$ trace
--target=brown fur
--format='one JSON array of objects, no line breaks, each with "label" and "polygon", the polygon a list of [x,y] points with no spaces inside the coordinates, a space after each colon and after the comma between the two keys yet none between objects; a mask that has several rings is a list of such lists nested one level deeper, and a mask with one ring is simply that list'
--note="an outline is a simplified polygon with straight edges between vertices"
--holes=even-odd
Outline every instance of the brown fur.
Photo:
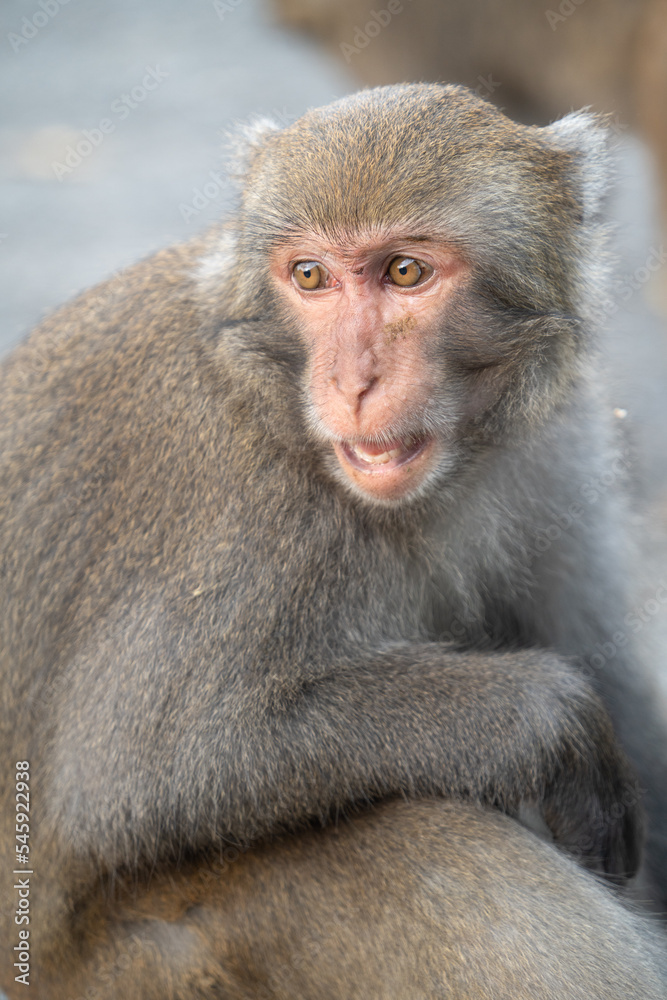
[{"label": "brown fur", "polygon": [[[38,875],[30,927],[35,970],[76,968],[88,907],[103,907],[100,885],[117,879],[168,885],[186,861],[197,866],[230,841],[250,843],[380,798],[439,795],[487,803],[517,814],[525,800],[539,807],[556,840],[588,866],[621,883],[636,869],[640,846],[639,798],[601,701],[580,672],[625,615],[622,499],[610,488],[538,557],[530,542],[578,499],[581,482],[606,473],[616,460],[592,358],[591,333],[602,276],[604,231],[599,204],[605,188],[604,135],[596,121],[582,114],[543,131],[515,125],[462,89],[416,86],[369,92],[311,114],[284,131],[255,129],[239,159],[246,176],[237,214],[224,227],[135,266],[55,313],[6,361],[0,380],[2,746],[6,757],[2,794],[3,899],[13,899],[15,760],[31,761],[31,861]],[[267,267],[271,251],[317,225],[338,238],[353,225],[381,226],[383,205],[391,221],[417,220],[464,253],[471,277],[446,315],[425,365],[443,374],[425,419],[451,446],[423,489],[401,504],[375,505],[351,493],[308,418],[307,343],[288,309],[277,306]],[[652,753],[653,722],[628,649],[606,663],[597,680],[622,727],[631,703],[642,719],[623,729],[656,815],[664,785],[664,758]],[[3,911],[3,941],[14,935],[13,911]],[[344,186],[338,197],[328,191],[332,175]],[[652,843],[652,867],[660,873],[660,853]]]},{"label": "brown fur", "polygon": [[325,831],[313,832],[249,852],[228,846],[220,859],[156,878],[138,895],[134,883],[116,887],[114,903],[95,906],[81,914],[80,958],[62,971],[63,981],[50,987],[49,1000],[75,999],[94,989],[96,1000],[190,1000],[195,997],[223,997],[227,1000],[305,1000],[442,998],[448,1000],[661,1000],[667,980],[667,956],[657,932],[558,852],[501,814],[431,800],[423,803],[391,803]]},{"label": "brown fur", "polygon": [[582,3],[535,3],[530,0],[445,0],[401,0],[399,11],[364,45],[364,27],[369,21],[378,23],[372,12],[386,11],[388,3],[353,0],[273,0],[281,21],[320,37],[361,83],[372,86],[415,79],[454,80],[469,86],[510,113],[520,113],[527,119],[548,121],[584,104],[618,117],[618,129],[635,128],[648,143],[656,159],[665,229],[667,225],[667,120],[664,111],[667,94],[667,7],[662,0],[586,0]]}]

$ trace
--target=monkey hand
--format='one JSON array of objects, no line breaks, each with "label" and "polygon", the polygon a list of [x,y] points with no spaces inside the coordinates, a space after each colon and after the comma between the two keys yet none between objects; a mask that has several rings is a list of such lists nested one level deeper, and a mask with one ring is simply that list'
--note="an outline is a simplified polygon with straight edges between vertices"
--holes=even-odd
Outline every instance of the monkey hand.
[{"label": "monkey hand", "polygon": [[[557,845],[571,853],[584,865],[622,883],[637,871],[642,839],[642,814],[638,787],[620,747],[604,705],[579,670],[551,652],[532,650],[487,653],[461,652],[437,644],[419,645],[392,646],[347,670],[339,666],[301,702],[298,715],[307,733],[328,732],[322,747],[336,746],[336,777],[322,787],[321,776],[332,773],[330,759],[324,759],[316,769],[321,784],[299,791],[299,802],[313,802],[309,812],[323,815],[332,803],[343,808],[350,800],[398,794],[438,794],[476,798],[516,815],[527,800],[535,801]],[[302,760],[289,762],[289,753],[281,758],[287,772],[272,782],[272,789],[287,788],[295,794],[295,774],[307,783],[313,767],[304,768]],[[289,747],[292,753],[299,724],[292,718]],[[293,797],[283,811],[293,809]]]},{"label": "monkey hand", "polygon": [[[449,698],[442,691],[442,723],[450,753],[444,790],[447,795],[461,790],[516,815],[527,798],[533,798],[557,845],[572,854],[581,864],[622,883],[638,870],[643,836],[643,814],[638,783],[618,743],[613,727],[602,701],[578,669],[548,651],[528,650],[493,654],[462,653],[448,660],[445,671],[430,680],[431,697],[441,683],[448,689]],[[426,712],[422,709],[413,722],[425,733]],[[420,686],[412,679],[413,699]]]},{"label": "monkey hand", "polygon": [[637,872],[641,858],[644,828],[644,821],[639,784],[617,744],[609,722],[609,732],[595,735],[598,760],[598,771],[590,769],[585,777],[581,771],[581,758],[567,760],[547,789],[542,807],[543,817],[558,844],[585,866],[622,885]]},{"label": "monkey hand", "polygon": [[[519,814],[526,805],[525,791],[531,790],[540,815],[557,845],[575,857],[581,864],[621,884],[634,875],[639,866],[643,838],[643,814],[640,789],[631,768],[620,747],[603,703],[579,671],[552,654],[531,652],[514,653],[514,680],[521,677],[520,688],[515,694],[515,711],[505,702],[507,712],[502,721],[506,746],[515,745],[514,763],[519,767],[513,774],[507,758],[500,764],[505,770],[505,779],[497,772],[495,788],[501,791],[496,803],[512,814]],[[506,684],[507,653],[494,657],[496,679]],[[514,797],[523,780],[524,798],[518,806]],[[509,790],[509,797],[503,796],[503,784]]]},{"label": "monkey hand", "polygon": [[[395,787],[384,789],[475,797],[516,815],[530,798],[537,803],[555,842],[586,866],[622,883],[637,871],[641,850],[643,826],[639,787],[620,748],[604,705],[580,671],[553,653],[531,650],[487,654],[448,651],[444,663],[432,647],[408,647],[385,654],[382,672],[375,667],[370,678],[374,697],[366,696],[378,721],[378,737],[384,734],[399,769]],[[349,688],[343,701],[348,723],[357,716],[355,703],[362,673],[357,666],[354,687]],[[368,708],[355,727],[355,739],[369,724]],[[370,747],[359,748],[355,760],[370,759]],[[327,713],[329,724],[337,709],[331,702]],[[385,760],[384,773],[392,769]]]}]

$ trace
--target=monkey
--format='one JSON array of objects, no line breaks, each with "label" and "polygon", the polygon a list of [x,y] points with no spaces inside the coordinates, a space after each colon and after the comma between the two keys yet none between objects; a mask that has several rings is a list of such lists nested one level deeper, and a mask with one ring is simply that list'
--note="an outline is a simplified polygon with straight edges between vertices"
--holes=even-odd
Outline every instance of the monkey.
[{"label": "monkey", "polygon": [[501,4],[488,0],[414,0],[377,3],[354,0],[272,0],[277,18],[284,24],[318,38],[363,85],[389,84],[404,79],[456,79],[523,120],[547,122],[584,103],[613,116],[615,130],[621,133],[630,127],[648,144],[656,165],[663,230],[667,232],[667,129],[663,110],[667,93],[667,9],[661,0],[586,0],[586,4],[565,1],[541,5],[525,0],[506,0]]},{"label": "monkey", "polygon": [[117,886],[113,903],[98,899],[78,916],[82,930],[76,959],[50,983],[49,1000],[73,1000],[93,994],[97,1000],[156,1000],[214,996],[234,1000],[370,998],[404,1000],[429,997],[486,1000],[663,1000],[667,983],[667,949],[656,928],[563,853],[500,811],[445,799],[384,802],[334,826],[306,831],[250,850],[227,847],[219,859],[187,863],[137,890],[136,884]]},{"label": "monkey", "polygon": [[[257,843],[389,798],[439,796],[539,818],[559,846],[597,874],[621,885],[638,869],[642,836],[640,790],[613,728],[614,720],[639,771],[649,814],[648,885],[665,876],[656,835],[664,773],[650,698],[635,675],[630,645],[598,662],[626,612],[622,477],[595,358],[595,331],[605,270],[607,160],[604,125],[584,112],[542,129],[517,124],[463,87],[419,83],[366,91],[307,114],[283,130],[262,119],[244,131],[233,154],[240,199],[231,217],[189,243],[159,252],[60,309],[8,357],[0,375],[2,743],[7,763],[2,795],[4,899],[15,899],[13,864],[40,873],[31,902],[30,947],[36,969],[67,960],[77,947],[77,915],[115,880],[166,877],[225,843]],[[3,940],[23,913],[4,912]],[[639,734],[624,722],[630,710],[642,719]],[[602,482],[595,503],[580,490]]]}]

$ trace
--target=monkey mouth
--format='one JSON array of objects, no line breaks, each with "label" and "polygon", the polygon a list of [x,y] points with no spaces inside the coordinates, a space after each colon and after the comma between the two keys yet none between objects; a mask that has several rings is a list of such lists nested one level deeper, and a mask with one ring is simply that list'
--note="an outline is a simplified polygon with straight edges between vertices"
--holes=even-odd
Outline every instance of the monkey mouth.
[{"label": "monkey mouth", "polygon": [[413,437],[392,440],[377,444],[364,441],[343,441],[335,444],[334,448],[341,466],[346,473],[361,490],[379,499],[395,499],[408,493],[419,485],[423,476],[426,456],[434,440],[429,436]]},{"label": "monkey mouth", "polygon": [[388,471],[399,467],[416,458],[426,446],[428,439],[424,438],[416,439],[410,438],[403,440],[397,440],[379,445],[362,442],[354,443],[343,442],[340,447],[347,461],[357,469],[370,473]]}]

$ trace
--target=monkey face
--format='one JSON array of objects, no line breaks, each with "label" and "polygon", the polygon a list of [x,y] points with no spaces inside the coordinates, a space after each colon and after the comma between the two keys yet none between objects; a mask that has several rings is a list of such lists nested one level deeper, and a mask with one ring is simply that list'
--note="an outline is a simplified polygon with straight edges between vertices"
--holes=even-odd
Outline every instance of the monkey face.
[{"label": "monkey face", "polygon": [[348,233],[338,244],[316,233],[286,241],[272,257],[271,277],[305,344],[308,357],[307,391],[310,423],[335,455],[339,472],[361,495],[380,501],[394,501],[415,493],[437,468],[446,444],[431,418],[432,405],[441,377],[428,360],[441,325],[440,318],[456,289],[464,283],[469,270],[460,255],[442,241],[402,231]]},{"label": "monkey face", "polygon": [[435,85],[408,85],[369,91],[313,111],[283,130],[267,126],[251,136],[244,162],[245,182],[238,217],[239,248],[234,279],[245,315],[256,320],[263,304],[270,313],[276,303],[285,322],[282,333],[305,359],[305,376],[297,374],[309,425],[334,476],[367,501],[392,505],[445,488],[465,465],[482,459],[485,448],[550,418],[555,408],[564,404],[581,373],[581,333],[587,278],[599,266],[597,187],[587,183],[577,145],[584,133],[590,158],[601,158],[600,142],[585,115],[542,130],[516,125],[475,95],[460,88]]}]

